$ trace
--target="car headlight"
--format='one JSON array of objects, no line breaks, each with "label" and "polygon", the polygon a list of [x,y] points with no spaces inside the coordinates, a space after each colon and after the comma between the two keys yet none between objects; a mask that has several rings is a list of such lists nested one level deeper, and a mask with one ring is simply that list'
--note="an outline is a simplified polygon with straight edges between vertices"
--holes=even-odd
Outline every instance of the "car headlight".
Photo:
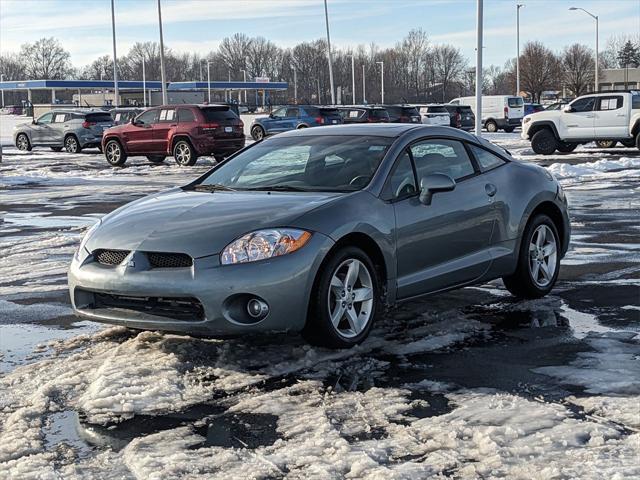
[{"label": "car headlight", "polygon": [[237,239],[224,248],[220,256],[220,261],[222,265],[252,262],[289,254],[303,247],[313,235],[309,232],[304,230],[284,228],[277,229],[268,229],[251,232]]},{"label": "car headlight", "polygon": [[76,259],[80,260],[80,252],[85,248],[88,241],[93,234],[100,225],[102,221],[103,220],[99,220],[91,226],[86,232],[83,237],[77,250],[75,255]]}]

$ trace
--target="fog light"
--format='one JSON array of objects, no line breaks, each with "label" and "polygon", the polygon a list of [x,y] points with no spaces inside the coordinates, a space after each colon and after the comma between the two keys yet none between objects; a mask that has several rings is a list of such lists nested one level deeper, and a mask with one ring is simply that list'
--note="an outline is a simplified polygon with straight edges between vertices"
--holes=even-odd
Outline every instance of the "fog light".
[{"label": "fog light", "polygon": [[265,318],[269,311],[268,305],[263,301],[254,298],[247,302],[247,312],[252,318],[259,319]]}]

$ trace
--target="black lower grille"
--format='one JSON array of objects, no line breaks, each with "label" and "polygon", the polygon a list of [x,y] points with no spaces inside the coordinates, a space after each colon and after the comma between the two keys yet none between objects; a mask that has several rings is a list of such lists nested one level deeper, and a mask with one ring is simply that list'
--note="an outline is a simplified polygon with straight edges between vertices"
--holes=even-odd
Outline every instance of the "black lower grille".
[{"label": "black lower grille", "polygon": [[151,315],[185,321],[196,321],[204,319],[204,310],[201,303],[197,299],[190,297],[142,297],[111,294],[94,292],[92,297],[94,297],[93,308],[115,308],[129,310],[144,313]]},{"label": "black lower grille", "polygon": [[188,255],[180,253],[168,253],[148,252],[146,254],[151,268],[183,268],[190,267],[194,264],[192,258]]},{"label": "black lower grille", "polygon": [[124,250],[110,250],[102,249],[94,252],[94,257],[98,263],[105,265],[120,265],[128,255],[129,255],[130,251]]}]

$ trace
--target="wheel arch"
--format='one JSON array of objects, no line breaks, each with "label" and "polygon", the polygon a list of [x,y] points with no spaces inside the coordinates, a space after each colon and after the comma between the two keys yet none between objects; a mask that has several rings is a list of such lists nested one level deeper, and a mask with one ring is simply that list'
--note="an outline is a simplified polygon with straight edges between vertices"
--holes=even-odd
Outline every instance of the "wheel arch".
[{"label": "wheel arch", "polygon": [[183,140],[187,141],[194,150],[195,153],[195,148],[193,143],[191,139],[188,135],[184,134],[176,134],[171,137],[171,141],[167,143],[170,147],[168,154],[173,156],[173,151],[175,146],[177,142]]},{"label": "wheel arch", "polygon": [[567,230],[564,217],[560,208],[556,203],[550,200],[543,200],[535,205],[531,210],[529,214],[523,223],[520,233],[521,237],[527,224],[538,214],[543,214],[549,217],[553,222],[558,232],[560,243],[562,246],[562,257],[566,253],[570,232]]},{"label": "wheel arch", "polygon": [[106,143],[112,140],[115,140],[126,153],[129,153],[126,147],[126,142],[123,142],[119,136],[115,135],[108,135],[104,137],[103,138],[101,144],[103,148],[103,152],[104,150],[104,146],[106,146]]},{"label": "wheel arch", "polygon": [[558,131],[556,126],[553,122],[549,121],[537,121],[539,122],[534,122],[528,127],[527,133],[530,140],[534,134],[546,128],[552,131],[556,139],[556,140],[560,141]]},{"label": "wheel arch", "polygon": [[631,130],[631,133],[632,137],[636,137],[640,132],[640,118],[637,118]]}]

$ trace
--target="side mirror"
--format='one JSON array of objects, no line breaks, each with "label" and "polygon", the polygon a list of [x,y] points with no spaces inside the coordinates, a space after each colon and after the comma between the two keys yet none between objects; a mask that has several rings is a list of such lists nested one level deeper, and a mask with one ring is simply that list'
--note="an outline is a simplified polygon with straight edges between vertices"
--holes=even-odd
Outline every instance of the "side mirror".
[{"label": "side mirror", "polygon": [[35,125],[37,124],[37,121],[34,119],[32,119],[32,124]]},{"label": "side mirror", "polygon": [[570,105],[566,105],[563,109],[564,112],[566,113],[570,113],[575,112],[575,109]]},{"label": "side mirror", "polygon": [[455,189],[456,182],[449,176],[445,174],[436,173],[423,177],[420,182],[420,190],[419,201],[424,205],[430,205],[434,193],[451,191]]}]

